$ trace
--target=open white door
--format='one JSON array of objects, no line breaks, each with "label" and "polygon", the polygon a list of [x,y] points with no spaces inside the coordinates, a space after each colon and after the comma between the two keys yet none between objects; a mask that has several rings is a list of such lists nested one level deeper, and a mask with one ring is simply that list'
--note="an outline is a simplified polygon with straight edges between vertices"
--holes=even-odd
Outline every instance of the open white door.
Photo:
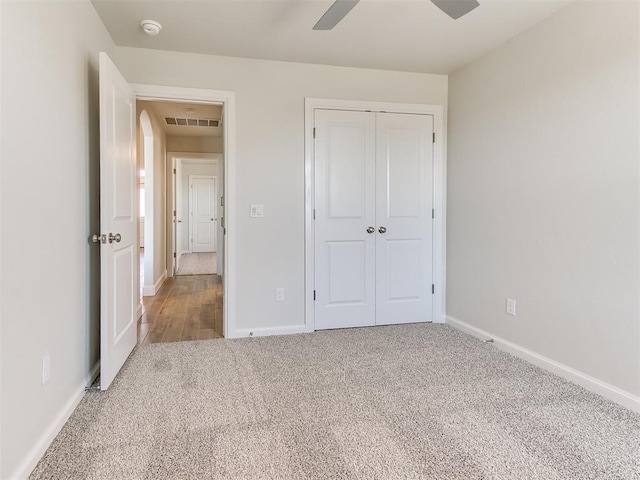
[{"label": "open white door", "polygon": [[136,344],[137,270],[136,156],[136,113],[135,94],[105,52],[101,52],[99,59],[100,109],[100,214],[101,234],[100,238],[101,258],[101,344],[100,389],[106,390],[110,385]]}]

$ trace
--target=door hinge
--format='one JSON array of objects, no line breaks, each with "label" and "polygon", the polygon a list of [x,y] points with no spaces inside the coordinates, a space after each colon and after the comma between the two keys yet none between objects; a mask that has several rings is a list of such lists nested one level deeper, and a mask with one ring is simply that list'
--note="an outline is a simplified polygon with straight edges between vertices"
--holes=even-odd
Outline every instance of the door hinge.
[{"label": "door hinge", "polygon": [[175,167],[173,170],[173,174],[175,175],[177,173]]},{"label": "door hinge", "polygon": [[436,218],[435,217],[435,209],[432,209],[432,219]]},{"label": "door hinge", "polygon": [[313,293],[313,298],[315,302],[316,300],[316,290],[314,290]]},{"label": "door hinge", "polygon": [[221,206],[224,206],[224,196],[221,196],[221,201],[220,199]]},{"label": "door hinge", "polygon": [[314,126],[313,131],[313,137],[315,140],[316,136],[316,129]]},{"label": "door hinge", "polygon": [[176,258],[176,254],[175,251],[173,254],[173,258]]},{"label": "door hinge", "polygon": [[435,131],[432,136],[433,140],[433,143],[436,143],[436,136]]},{"label": "door hinge", "polygon": [[175,218],[176,214],[176,210],[173,211],[173,215]]},{"label": "door hinge", "polygon": [[432,284],[432,294],[435,294],[435,286],[436,285]]},{"label": "door hinge", "polygon": [[316,209],[313,209],[313,218],[315,221],[316,217]]}]

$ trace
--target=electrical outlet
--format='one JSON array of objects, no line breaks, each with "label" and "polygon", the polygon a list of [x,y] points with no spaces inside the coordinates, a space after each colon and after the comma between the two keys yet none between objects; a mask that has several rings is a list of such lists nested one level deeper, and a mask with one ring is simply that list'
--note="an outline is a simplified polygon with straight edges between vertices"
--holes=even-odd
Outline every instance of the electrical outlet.
[{"label": "electrical outlet", "polygon": [[284,294],[284,288],[277,288],[276,291],[276,301],[284,301],[285,297]]},{"label": "electrical outlet", "polygon": [[506,313],[510,315],[515,316],[516,314],[516,300],[508,298],[506,300]]},{"label": "electrical outlet", "polygon": [[51,372],[51,358],[49,353],[48,353],[43,357],[42,364],[42,386],[50,380]]}]

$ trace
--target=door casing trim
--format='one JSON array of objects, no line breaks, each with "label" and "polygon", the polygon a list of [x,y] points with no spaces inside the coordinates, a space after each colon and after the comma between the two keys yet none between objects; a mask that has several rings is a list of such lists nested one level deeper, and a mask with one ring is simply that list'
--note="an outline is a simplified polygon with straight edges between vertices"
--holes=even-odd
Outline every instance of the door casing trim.
[{"label": "door casing trim", "polygon": [[444,121],[444,106],[438,105],[415,104],[311,98],[306,96],[305,101],[304,143],[305,157],[305,316],[305,332],[315,331],[314,292],[315,263],[314,259],[315,235],[313,215],[315,193],[314,188],[314,140],[313,135],[315,109],[334,110],[365,111],[392,113],[419,114],[433,115],[435,139],[434,146],[433,189],[435,214],[433,252],[435,293],[433,305],[434,323],[445,323],[446,277],[446,156],[445,152],[446,132]]},{"label": "door casing trim", "polygon": [[225,225],[223,270],[224,274],[223,289],[223,334],[225,338],[237,338],[236,318],[237,302],[236,279],[237,268],[236,251],[237,244],[236,235],[236,136],[236,105],[235,92],[231,91],[165,86],[144,84],[130,84],[138,100],[153,100],[223,105],[224,173],[223,177],[225,201]]},{"label": "door casing trim", "polygon": [[[182,164],[194,165],[196,164],[209,165],[223,162],[223,153],[200,153],[180,152],[166,151],[167,163],[167,200],[169,207],[167,214],[167,224],[169,228],[167,230],[167,270],[169,278],[175,276],[176,266],[176,260],[183,252],[179,252],[177,248],[177,237],[176,233],[177,227],[172,214],[177,208],[177,191],[176,184],[177,176],[173,173],[177,168],[178,162],[182,162]],[[218,233],[216,239],[217,243],[224,236]],[[215,268],[218,275],[223,275],[222,269]],[[216,188],[219,187],[218,179],[219,175],[219,171],[216,176]],[[172,256],[175,252],[176,257]]]}]

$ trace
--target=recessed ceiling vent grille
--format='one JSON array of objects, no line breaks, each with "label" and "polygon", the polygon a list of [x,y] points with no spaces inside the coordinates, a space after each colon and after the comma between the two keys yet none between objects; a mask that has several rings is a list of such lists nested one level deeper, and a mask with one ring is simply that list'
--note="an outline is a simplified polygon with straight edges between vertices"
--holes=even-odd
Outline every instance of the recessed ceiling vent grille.
[{"label": "recessed ceiling vent grille", "polygon": [[180,118],[165,117],[165,121],[167,125],[188,126],[213,127],[219,127],[220,122],[219,120],[207,119]]}]

